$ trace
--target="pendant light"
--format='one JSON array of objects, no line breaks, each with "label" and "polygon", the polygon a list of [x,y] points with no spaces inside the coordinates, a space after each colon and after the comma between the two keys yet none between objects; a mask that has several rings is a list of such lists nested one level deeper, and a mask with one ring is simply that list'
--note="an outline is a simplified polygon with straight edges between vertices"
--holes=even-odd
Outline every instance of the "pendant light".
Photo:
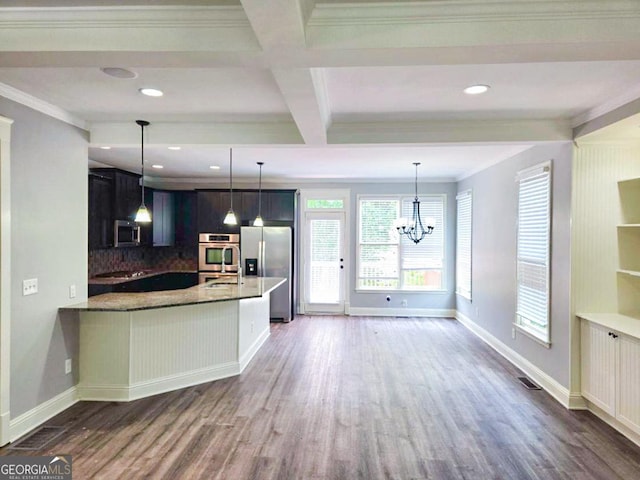
[{"label": "pendant light", "polygon": [[420,202],[418,198],[417,187],[417,171],[420,164],[419,162],[414,162],[416,172],[415,175],[415,197],[413,203],[413,211],[411,221],[404,218],[399,219],[396,229],[400,234],[404,234],[412,241],[417,244],[427,235],[432,233],[435,227],[435,219],[430,217],[425,219],[426,229],[424,226],[420,214]]},{"label": "pendant light", "polygon": [[142,173],[141,182],[141,204],[136,214],[135,222],[142,223],[146,223],[151,222],[151,216],[145,204],[144,197],[145,190],[144,187],[144,128],[150,124],[148,121],[142,120],[136,120],[136,122],[141,128],[141,175]]},{"label": "pendant light", "polygon": [[259,227],[263,227],[264,225],[263,218],[262,220],[261,213],[261,187],[262,167],[264,163],[265,162],[257,162],[257,165],[259,165],[259,196],[258,201],[259,199],[259,205],[258,214],[253,223],[253,225]]},{"label": "pendant light", "polygon": [[227,225],[237,225],[237,219],[235,214],[233,210],[233,200],[232,177],[232,148],[230,148],[230,159],[229,163],[230,167],[229,173],[230,181],[230,208],[225,217],[223,223]]}]

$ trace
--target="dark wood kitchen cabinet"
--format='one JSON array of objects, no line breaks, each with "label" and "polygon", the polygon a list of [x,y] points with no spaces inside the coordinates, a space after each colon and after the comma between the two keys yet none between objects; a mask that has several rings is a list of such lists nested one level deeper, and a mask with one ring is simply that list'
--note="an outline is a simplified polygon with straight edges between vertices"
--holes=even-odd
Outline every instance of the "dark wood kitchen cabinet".
[{"label": "dark wood kitchen cabinet", "polygon": [[[240,222],[235,226],[230,226],[223,223],[225,217],[230,207],[230,191],[197,191],[197,218],[198,232],[203,233],[238,233],[240,228]],[[242,199],[241,192],[233,191],[233,208],[239,220],[241,217],[241,211]]]},{"label": "dark wood kitchen cabinet", "polygon": [[88,227],[88,245],[90,250],[112,247],[114,242],[114,225],[112,212],[113,196],[113,179],[99,174],[91,173],[88,180],[88,208],[89,212]]},{"label": "dark wood kitchen cabinet", "polygon": [[[205,232],[238,233],[241,225],[252,225],[258,213],[259,194],[257,190],[243,190],[234,191],[233,207],[238,219],[239,225],[235,227],[230,227],[223,224],[224,217],[229,208],[229,192],[220,190],[202,190],[197,192],[198,204],[198,232]],[[293,226],[295,219],[296,198],[295,190],[262,190],[262,216],[266,226]]]},{"label": "dark wood kitchen cabinet", "polygon": [[115,215],[116,219],[134,221],[138,209],[141,203],[141,195],[140,176],[129,172],[117,171],[114,175]]},{"label": "dark wood kitchen cabinet", "polygon": [[173,246],[175,242],[175,214],[174,193],[169,191],[162,191],[154,190],[152,195],[153,197],[152,216],[153,246]]},{"label": "dark wood kitchen cabinet", "polygon": [[175,222],[175,245],[182,247],[192,247],[197,246],[198,242],[197,207],[197,196],[195,191],[175,191],[174,196]]},{"label": "dark wood kitchen cabinet", "polygon": [[295,219],[295,209],[296,203],[295,190],[272,190],[267,192],[266,212],[264,202],[265,198],[263,196],[263,218],[265,222],[266,226],[269,221],[274,222],[289,222],[293,223]]},{"label": "dark wood kitchen cabinet", "polygon": [[141,196],[140,175],[113,168],[96,168],[90,170],[90,174],[110,179],[112,183],[112,197],[110,205],[113,220],[126,220],[133,221],[141,202]]}]

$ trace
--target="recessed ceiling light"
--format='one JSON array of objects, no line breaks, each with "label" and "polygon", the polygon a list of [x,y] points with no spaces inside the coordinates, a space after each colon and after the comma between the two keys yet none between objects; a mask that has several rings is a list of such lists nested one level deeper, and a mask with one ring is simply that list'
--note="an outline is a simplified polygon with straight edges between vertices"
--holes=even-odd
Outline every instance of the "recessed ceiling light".
[{"label": "recessed ceiling light", "polygon": [[464,89],[464,93],[471,95],[475,95],[484,93],[488,91],[490,87],[488,85],[476,84],[478,85],[473,85],[468,87]]},{"label": "recessed ceiling light", "polygon": [[113,67],[104,67],[100,69],[100,70],[107,75],[117,78],[126,79],[132,79],[138,76],[135,72],[123,68]]},{"label": "recessed ceiling light", "polygon": [[181,147],[179,146],[170,146],[166,148],[170,149],[168,150],[173,150],[178,151],[176,150],[181,150]]},{"label": "recessed ceiling light", "polygon": [[142,94],[147,96],[158,97],[163,96],[163,92],[160,90],[152,88],[140,88],[139,90]]},{"label": "recessed ceiling light", "polygon": [[208,168],[215,170],[221,169],[220,168],[220,166],[214,165],[212,165]]},{"label": "recessed ceiling light", "polygon": [[109,150],[113,147],[107,146],[101,146],[98,148],[105,150]]},{"label": "recessed ceiling light", "polygon": [[155,164],[151,166],[153,167],[151,168],[158,169],[162,169],[164,168],[163,165]]}]

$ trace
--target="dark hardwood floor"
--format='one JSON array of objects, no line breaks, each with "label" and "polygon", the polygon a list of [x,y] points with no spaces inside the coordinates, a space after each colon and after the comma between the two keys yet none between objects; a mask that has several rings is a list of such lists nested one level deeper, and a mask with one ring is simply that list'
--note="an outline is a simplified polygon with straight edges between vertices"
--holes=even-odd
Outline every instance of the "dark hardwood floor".
[{"label": "dark hardwood floor", "polygon": [[102,478],[215,479],[501,479],[640,479],[640,448],[589,413],[568,411],[543,391],[527,391],[515,378],[521,373],[454,320],[353,317],[300,317],[289,324],[272,324],[272,335],[241,376],[124,404],[80,402],[47,423],[68,427],[68,431],[45,451],[19,452],[2,449],[0,455],[34,454],[72,454],[74,479]]}]

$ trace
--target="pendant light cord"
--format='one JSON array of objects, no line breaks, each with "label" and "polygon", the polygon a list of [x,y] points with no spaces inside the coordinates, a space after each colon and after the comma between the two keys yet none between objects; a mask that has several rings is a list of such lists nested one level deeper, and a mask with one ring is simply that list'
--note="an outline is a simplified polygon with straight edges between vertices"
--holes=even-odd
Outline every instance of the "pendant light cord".
[{"label": "pendant light cord", "polygon": [[141,179],[141,187],[142,185],[141,196],[142,196],[141,201],[142,206],[146,205],[145,204],[144,193],[145,186],[144,188],[144,124],[141,124]]},{"label": "pendant light cord", "polygon": [[418,198],[417,179],[418,173],[418,166],[420,165],[419,161],[414,163],[415,167],[415,199],[417,202]]},{"label": "pendant light cord", "polygon": [[259,166],[259,209],[258,216],[262,217],[261,216],[261,187],[262,167],[264,163],[265,162],[257,162],[257,163]]},{"label": "pendant light cord", "polygon": [[144,183],[144,134],[145,126],[148,126],[150,123],[144,120],[136,120],[136,122],[141,128],[141,175],[142,173],[141,184],[142,187],[141,192],[141,207],[145,207],[144,196],[144,188],[145,190]]},{"label": "pendant light cord", "polygon": [[230,180],[230,210],[233,211],[233,197],[232,178],[232,148],[230,148],[230,174],[229,172]]}]

